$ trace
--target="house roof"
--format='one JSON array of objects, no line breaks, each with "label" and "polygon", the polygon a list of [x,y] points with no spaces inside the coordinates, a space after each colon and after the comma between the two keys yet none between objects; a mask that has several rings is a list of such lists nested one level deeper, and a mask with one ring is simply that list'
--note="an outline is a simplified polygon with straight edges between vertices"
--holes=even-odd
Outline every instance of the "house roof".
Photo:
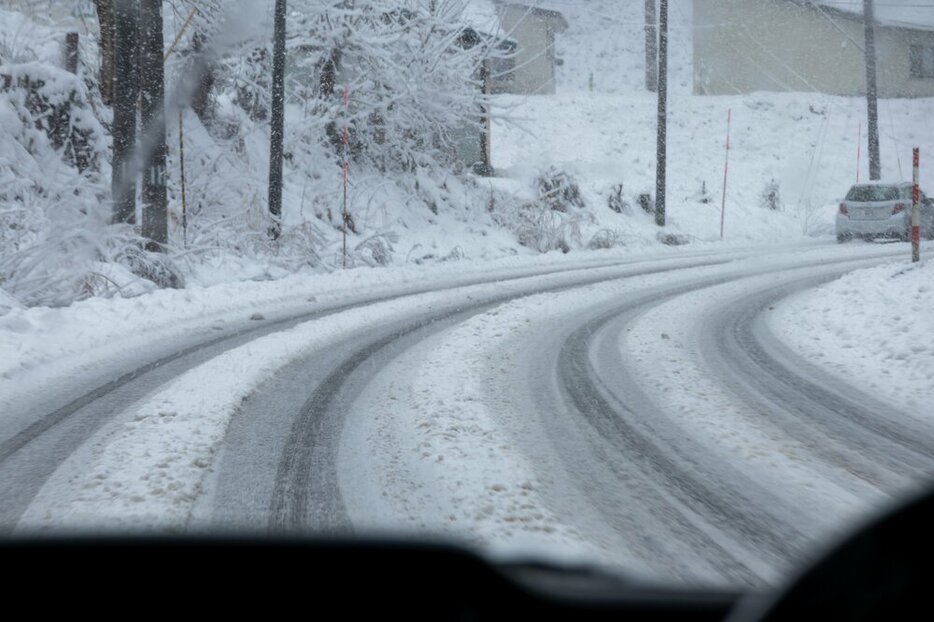
[{"label": "house roof", "polygon": [[[875,3],[874,7],[875,21],[879,26],[929,31],[934,31],[934,0],[887,0],[883,3]],[[785,0],[817,10],[832,19],[856,20],[863,21],[863,0]]]},{"label": "house roof", "polygon": [[562,32],[568,29],[569,25],[563,14],[552,5],[538,0],[527,0],[527,2],[514,2],[507,0],[494,0],[498,10],[501,7],[516,7],[527,11],[529,15],[532,15],[552,22],[555,32]]}]

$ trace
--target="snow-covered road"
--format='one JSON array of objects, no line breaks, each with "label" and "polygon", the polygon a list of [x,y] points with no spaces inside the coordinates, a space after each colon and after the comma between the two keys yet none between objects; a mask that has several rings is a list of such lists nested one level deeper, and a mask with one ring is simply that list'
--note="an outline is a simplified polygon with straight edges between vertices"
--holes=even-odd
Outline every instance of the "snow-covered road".
[{"label": "snow-covered road", "polygon": [[211,334],[212,316],[152,348],[138,348],[133,371],[100,383],[92,349],[77,356],[68,390],[17,392],[5,402],[18,408],[0,424],[0,528],[23,531],[66,528],[188,530],[227,528],[279,531],[431,532],[498,549],[590,559],[638,573],[710,584],[766,584],[819,550],[822,542],[891,496],[934,474],[934,423],[904,412],[829,374],[783,345],[770,330],[767,316],[779,300],[857,268],[891,260],[903,247],[805,245],[760,256],[753,250],[702,251],[649,258],[611,258],[553,269],[512,267],[415,283],[371,283],[368,290],[303,307],[286,296],[270,307],[270,319]]}]

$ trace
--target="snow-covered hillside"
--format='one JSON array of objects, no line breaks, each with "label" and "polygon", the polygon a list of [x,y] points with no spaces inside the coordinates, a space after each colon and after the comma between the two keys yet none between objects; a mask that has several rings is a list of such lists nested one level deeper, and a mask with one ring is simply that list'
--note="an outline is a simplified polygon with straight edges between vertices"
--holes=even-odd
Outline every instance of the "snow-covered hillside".
[{"label": "snow-covered hillside", "polygon": [[[861,179],[868,178],[865,101],[860,98],[833,97],[812,93],[754,93],[749,95],[713,97],[691,95],[691,2],[672,2],[670,10],[670,70],[668,146],[668,215],[672,230],[703,240],[719,239],[728,110],[732,115],[730,166],[726,200],[725,239],[762,240],[831,233],[836,204],[857,177],[857,138],[862,133]],[[619,230],[623,239],[652,239],[657,230],[649,217],[619,217],[605,207],[615,185],[622,184],[625,198],[634,205],[638,194],[655,189],[656,98],[644,88],[644,2],[640,0],[552,0],[547,6],[562,10],[570,27],[556,37],[556,44],[563,63],[558,70],[558,96],[502,98],[512,118],[494,126],[493,153],[495,167],[523,189],[540,169],[552,165],[568,171],[581,181],[597,223],[592,227]],[[934,136],[925,130],[924,121],[934,110],[932,99],[884,100],[880,103],[880,129],[883,178],[910,180],[911,146],[920,146],[923,153],[934,154]],[[775,213],[761,207],[760,194],[773,179],[778,185],[783,209]],[[922,166],[922,187],[934,186],[934,168]]]},{"label": "snow-covered hillside", "polygon": [[[351,169],[347,201],[354,226],[347,239],[350,266],[398,265],[488,259],[555,249],[584,253],[590,248],[656,246],[660,231],[638,205],[640,194],[655,194],[656,101],[644,88],[644,0],[550,0],[543,5],[563,11],[570,28],[557,35],[557,94],[552,96],[497,96],[491,139],[495,179],[462,174],[415,176],[406,183],[375,170]],[[773,241],[830,233],[836,201],[856,178],[857,138],[865,142],[865,103],[859,98],[830,97],[811,93],[762,93],[725,97],[692,96],[692,2],[671,2],[667,233],[682,234],[678,242],[719,242],[727,111],[732,111],[730,173],[726,196],[725,238],[728,242]],[[172,256],[189,284],[204,285],[234,280],[278,278],[298,271],[325,272],[343,265],[341,170],[333,158],[307,147],[314,128],[308,103],[292,91],[287,116],[284,210],[286,234],[273,244],[267,237],[266,194],[269,138],[267,121],[252,121],[235,102],[235,89],[251,81],[248,63],[227,57],[215,91],[215,128],[206,127],[191,110],[182,117],[186,155],[188,231],[182,232],[178,120],[168,125],[170,238],[176,250]],[[80,72],[101,125],[107,128],[109,110],[94,101],[97,58],[93,19],[55,18],[34,10],[30,15],[3,10],[0,31],[0,62],[60,64],[65,29],[79,26],[83,31]],[[886,178],[908,179],[911,146],[920,145],[923,154],[934,153],[934,140],[923,124],[934,110],[934,99],[881,101],[880,126],[883,173]],[[98,262],[79,275],[69,287],[104,295],[133,294],[147,290],[122,271],[107,269]],[[538,183],[544,174],[578,183],[582,204],[564,213],[542,206]],[[487,25],[496,16],[492,0],[468,0],[467,7],[472,22]],[[166,4],[166,41],[174,40],[186,13]],[[779,210],[763,209],[760,194],[773,183],[781,197]],[[170,90],[186,64],[179,52],[169,59],[167,74]],[[267,41],[269,11],[259,11],[251,35]],[[11,130],[0,136],[3,153],[15,154]],[[21,291],[1,283],[7,294],[27,302],[53,299],[36,296],[27,301]],[[110,177],[106,161],[95,184],[104,192]],[[107,220],[96,198],[86,211],[99,212],[95,227]],[[934,187],[934,175],[922,164],[922,185]],[[34,157],[52,164],[58,156],[50,150]],[[92,288],[85,288],[90,272],[103,274]],[[862,149],[861,177],[867,177],[866,149]],[[12,176],[14,155],[0,166]]]},{"label": "snow-covered hillside", "polygon": [[[865,103],[855,99],[796,93],[756,93],[742,96],[705,97],[673,94],[669,101],[668,212],[672,229],[705,240],[718,239],[728,110],[732,111],[731,149],[726,204],[726,239],[760,240],[832,233],[832,216],[838,201],[856,179],[857,131],[865,116]],[[527,179],[549,164],[568,171],[580,179],[600,226],[619,229],[630,235],[645,236],[657,230],[647,217],[619,217],[606,207],[614,185],[622,183],[627,200],[634,205],[638,193],[655,191],[655,98],[650,94],[607,95],[581,92],[514,100],[514,122],[494,125],[494,165],[506,175]],[[881,153],[884,179],[910,179],[911,145],[920,145],[922,153],[934,154],[934,137],[917,124],[934,110],[934,101],[923,99],[882,101]],[[763,210],[759,196],[773,178],[780,188],[782,211]],[[922,187],[934,187],[932,167],[922,167]],[[868,178],[865,149],[860,164],[862,180]],[[529,182],[517,182],[518,187],[527,187]]]}]

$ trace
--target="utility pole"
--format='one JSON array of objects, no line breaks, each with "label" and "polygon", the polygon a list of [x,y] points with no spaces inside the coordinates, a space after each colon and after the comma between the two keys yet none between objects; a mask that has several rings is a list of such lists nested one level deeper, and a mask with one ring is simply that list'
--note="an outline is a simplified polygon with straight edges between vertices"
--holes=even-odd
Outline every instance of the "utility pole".
[{"label": "utility pole", "polygon": [[881,169],[879,149],[878,114],[876,63],[876,58],[874,38],[874,19],[873,0],[864,0],[865,48],[866,81],[867,91],[868,134],[869,168],[870,180],[879,180],[881,176]]},{"label": "utility pole", "polygon": [[274,34],[271,121],[271,132],[268,205],[272,221],[269,233],[272,239],[277,239],[281,231],[282,195],[284,119],[284,84],[286,17],[286,0],[276,0],[274,14]]},{"label": "utility pole", "polygon": [[168,240],[167,195],[166,187],[167,177],[166,160],[167,156],[164,84],[164,65],[162,0],[141,0],[140,7],[140,117],[143,130],[141,141],[143,158],[142,177],[142,236],[148,240],[147,249],[151,251],[163,251]]},{"label": "utility pole", "polygon": [[646,89],[650,92],[656,92],[658,85],[658,57],[657,42],[656,19],[656,0],[645,0],[645,79]]},{"label": "utility pole", "polygon": [[113,0],[114,39],[113,44],[113,84],[108,86],[111,90],[113,105],[112,134],[113,138],[112,195],[113,202],[112,222],[135,224],[136,200],[136,182],[137,166],[135,161],[137,104],[139,93],[139,80],[137,56],[139,11],[136,0]]},{"label": "utility pole", "polygon": [[666,216],[666,161],[667,145],[666,141],[667,103],[667,84],[668,0],[660,0],[659,9],[658,81],[657,147],[656,193],[655,210],[655,221],[658,226],[665,226]]}]

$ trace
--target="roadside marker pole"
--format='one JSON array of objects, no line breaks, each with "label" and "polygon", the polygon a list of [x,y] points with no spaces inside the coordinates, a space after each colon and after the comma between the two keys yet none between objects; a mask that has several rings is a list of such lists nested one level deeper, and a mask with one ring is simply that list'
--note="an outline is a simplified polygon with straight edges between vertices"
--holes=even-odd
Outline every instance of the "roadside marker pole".
[{"label": "roadside marker pole", "polygon": [[861,146],[861,121],[858,125],[857,151],[856,166],[856,183],[859,183],[860,166]]},{"label": "roadside marker pole", "polygon": [[912,200],[911,227],[912,262],[918,262],[920,259],[920,201],[919,178],[919,147],[913,148],[913,177]]},{"label": "roadside marker pole", "polygon": [[726,155],[725,156],[724,177],[722,197],[721,210],[720,235],[720,239],[723,240],[724,236],[725,203],[727,185],[728,169],[730,146],[731,108],[728,108],[728,118],[725,148]]}]

